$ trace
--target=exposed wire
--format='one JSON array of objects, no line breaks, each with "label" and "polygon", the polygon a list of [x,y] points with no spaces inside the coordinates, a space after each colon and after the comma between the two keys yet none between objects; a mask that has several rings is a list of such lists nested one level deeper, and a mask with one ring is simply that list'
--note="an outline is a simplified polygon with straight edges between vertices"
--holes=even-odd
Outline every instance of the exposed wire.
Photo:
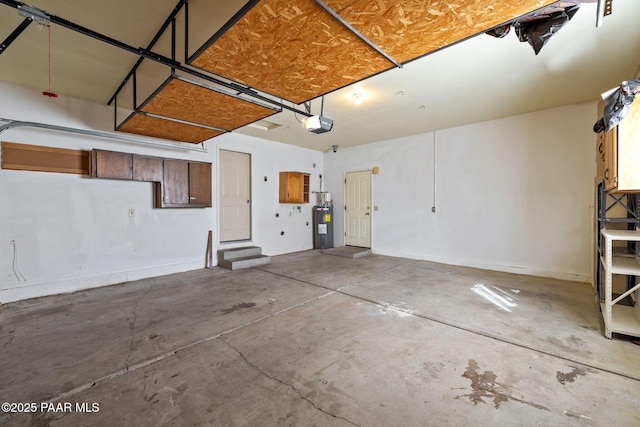
[{"label": "exposed wire", "polygon": [[[310,114],[311,105],[310,104],[310,100],[308,103],[306,101],[304,104],[306,112]],[[297,122],[301,124],[303,123],[303,118],[302,120],[298,118],[296,111],[293,111],[294,117]],[[295,104],[291,102],[292,106],[295,106]],[[281,101],[282,103],[282,100]]]},{"label": "exposed wire", "polygon": [[17,248],[17,244],[15,240],[13,240],[10,242],[13,246],[13,260],[12,267],[14,274],[20,283],[22,281],[26,282],[26,278],[24,276],[20,271],[18,267],[18,259]]}]

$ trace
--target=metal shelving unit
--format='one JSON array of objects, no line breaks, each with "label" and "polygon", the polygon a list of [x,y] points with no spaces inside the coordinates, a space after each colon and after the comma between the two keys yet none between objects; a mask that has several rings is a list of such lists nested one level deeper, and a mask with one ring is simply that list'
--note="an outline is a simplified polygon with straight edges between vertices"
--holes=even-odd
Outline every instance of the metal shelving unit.
[{"label": "metal shelving unit", "polygon": [[635,257],[618,256],[613,254],[613,241],[640,242],[640,230],[610,230],[604,229],[600,232],[604,240],[604,245],[600,254],[600,261],[604,278],[604,287],[601,297],[601,310],[603,314],[606,338],[612,339],[612,332],[635,336],[640,336],[640,309],[634,305],[628,306],[618,304],[626,298],[637,292],[640,286],[637,282],[625,292],[620,295],[614,295],[612,290],[613,286],[613,276],[617,274],[637,278],[640,274],[640,259]]},{"label": "metal shelving unit", "polygon": [[[606,338],[611,339],[614,332],[633,336],[640,336],[640,306],[638,306],[638,293],[640,286],[640,197],[633,193],[609,193],[604,190],[604,182],[598,183],[597,194],[598,211],[597,220],[597,250],[598,256],[595,281],[598,297],[604,321]],[[613,278],[617,275],[626,275],[626,290],[619,294],[614,293],[613,284]],[[627,214],[624,216],[612,216],[611,212],[617,205]],[[616,241],[627,243],[623,246],[615,245]]]}]

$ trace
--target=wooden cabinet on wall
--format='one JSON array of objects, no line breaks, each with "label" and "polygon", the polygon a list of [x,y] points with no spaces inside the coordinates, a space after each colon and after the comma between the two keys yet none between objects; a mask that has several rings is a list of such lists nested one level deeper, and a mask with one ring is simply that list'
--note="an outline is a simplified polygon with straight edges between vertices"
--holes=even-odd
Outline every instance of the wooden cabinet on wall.
[{"label": "wooden cabinet on wall", "polygon": [[132,161],[132,179],[136,181],[156,182],[159,183],[163,180],[163,158],[134,155]]},{"label": "wooden cabinet on wall", "polygon": [[[600,135],[602,146],[599,150],[604,156],[604,168],[605,190],[612,192],[640,192],[640,96],[631,105],[629,113],[618,126]],[[603,111],[602,106],[598,109]]]},{"label": "wooden cabinet on wall", "polygon": [[90,173],[92,177],[108,179],[118,179],[131,180],[133,176],[133,154],[100,150],[93,150],[91,156]]},{"label": "wooden cabinet on wall", "polygon": [[171,207],[177,208],[190,207],[212,207],[211,186],[211,163],[206,163],[180,160],[164,159],[163,164],[163,177],[162,184],[156,187],[156,206],[164,208]]},{"label": "wooden cabinet on wall", "polygon": [[310,175],[306,173],[298,172],[280,172],[279,177],[279,203],[309,203],[309,197]]},{"label": "wooden cabinet on wall", "polygon": [[212,206],[212,189],[211,185],[212,169],[211,163],[199,162],[146,156],[101,150],[92,150],[90,158],[90,176],[97,178],[155,182],[155,206],[159,208],[203,208]]}]

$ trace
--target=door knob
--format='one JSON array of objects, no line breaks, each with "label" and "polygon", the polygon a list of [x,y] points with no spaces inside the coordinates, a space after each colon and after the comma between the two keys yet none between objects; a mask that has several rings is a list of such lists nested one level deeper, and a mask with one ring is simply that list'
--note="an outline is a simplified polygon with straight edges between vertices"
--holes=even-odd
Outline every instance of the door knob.
[{"label": "door knob", "polygon": [[366,215],[370,215],[370,213],[368,212],[366,213],[364,214]]}]

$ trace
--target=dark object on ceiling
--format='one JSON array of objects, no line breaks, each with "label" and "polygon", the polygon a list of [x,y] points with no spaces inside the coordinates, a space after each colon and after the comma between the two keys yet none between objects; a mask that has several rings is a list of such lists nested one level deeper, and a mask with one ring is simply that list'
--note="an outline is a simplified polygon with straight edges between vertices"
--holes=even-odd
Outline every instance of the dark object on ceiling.
[{"label": "dark object on ceiling", "polygon": [[561,29],[575,14],[580,8],[580,4],[575,4],[567,7],[561,11],[553,12],[547,15],[538,15],[532,20],[523,19],[514,23],[514,29],[518,37],[521,42],[528,42],[532,47],[536,55],[553,35]]},{"label": "dark object on ceiling", "polygon": [[501,26],[492,29],[486,32],[486,34],[497,38],[502,38],[506,36],[510,31],[511,27],[511,24],[506,24]]},{"label": "dark object on ceiling", "polygon": [[597,133],[604,131],[608,132],[622,121],[628,113],[631,105],[635,98],[636,94],[640,93],[640,80],[623,81],[619,88],[612,92],[605,100],[604,116],[597,121],[592,129]]},{"label": "dark object on ceiling", "polygon": [[494,28],[486,32],[488,35],[499,38],[503,38],[510,32],[510,28],[513,27],[520,42],[528,42],[532,47],[537,55],[550,38],[557,32],[573,17],[580,7],[578,1],[565,1],[546,7],[505,24]]}]

